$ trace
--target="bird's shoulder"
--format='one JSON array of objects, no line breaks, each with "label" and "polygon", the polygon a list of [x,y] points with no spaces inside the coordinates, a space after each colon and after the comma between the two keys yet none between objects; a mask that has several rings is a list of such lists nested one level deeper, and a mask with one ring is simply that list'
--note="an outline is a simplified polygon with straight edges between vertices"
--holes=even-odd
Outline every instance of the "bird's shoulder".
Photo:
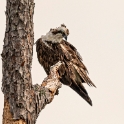
[{"label": "bird's shoulder", "polygon": [[81,56],[77,50],[72,44],[68,42],[63,40],[61,43],[61,47],[66,51],[68,52],[68,55],[69,53],[72,57],[72,59],[76,59],[77,60],[82,61],[82,57]]},{"label": "bird's shoulder", "polygon": [[66,53],[66,54],[70,54],[67,56],[72,56],[70,57],[71,59],[70,60],[71,62],[79,67],[83,68],[87,73],[88,71],[86,67],[83,63],[83,60],[81,56],[77,50],[72,44],[68,42],[63,40],[61,43],[61,47],[63,47],[63,48]]}]

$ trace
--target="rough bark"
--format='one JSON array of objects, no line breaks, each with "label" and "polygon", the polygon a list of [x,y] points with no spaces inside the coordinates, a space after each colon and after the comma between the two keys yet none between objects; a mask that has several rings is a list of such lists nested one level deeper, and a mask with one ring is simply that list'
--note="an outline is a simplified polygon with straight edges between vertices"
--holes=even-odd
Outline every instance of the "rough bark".
[{"label": "rough bark", "polygon": [[59,75],[57,71],[61,65],[62,64],[61,62],[57,63],[54,67],[51,68],[51,72],[49,76],[44,80],[41,86],[37,84],[33,86],[32,84],[31,71],[33,48],[34,41],[33,24],[34,1],[35,0],[7,0],[6,11],[6,28],[4,42],[3,51],[1,55],[2,57],[2,71],[3,75],[2,84],[2,90],[4,94],[4,101],[3,120],[3,124],[35,124],[37,118],[39,113],[45,106],[47,104],[51,102],[57,90],[61,85],[59,81]]},{"label": "rough bark", "polygon": [[[58,74],[59,69],[63,66],[63,63],[59,62],[52,67],[51,68],[50,74],[45,78],[41,85],[35,84],[37,85],[33,85],[32,90],[27,89],[24,94],[25,94],[24,99],[25,101],[21,103],[25,103],[26,101],[26,105],[25,107],[20,109],[17,107],[15,112],[13,109],[11,113],[11,111],[12,107],[10,103],[9,103],[7,99],[4,100],[4,104],[3,119],[3,124],[35,124],[37,118],[41,110],[48,104],[53,101],[54,96],[58,90],[61,86],[61,82],[59,80],[59,72]],[[20,111],[20,116],[19,114],[18,118],[13,118],[13,112],[15,115],[18,108]],[[21,113],[21,111],[25,112],[26,113]],[[15,103],[17,102],[16,100]]]}]

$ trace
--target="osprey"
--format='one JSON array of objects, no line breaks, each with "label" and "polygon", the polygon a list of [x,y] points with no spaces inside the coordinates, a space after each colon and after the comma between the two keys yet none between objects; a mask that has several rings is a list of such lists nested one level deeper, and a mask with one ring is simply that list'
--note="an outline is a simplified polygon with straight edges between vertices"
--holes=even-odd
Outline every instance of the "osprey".
[{"label": "osprey", "polygon": [[69,35],[69,31],[63,23],[60,27],[54,29],[50,29],[50,31],[45,35],[41,36],[41,38],[36,41],[36,45],[37,57],[39,62],[43,67],[48,76],[50,69],[51,65],[52,66],[58,62],[60,61],[64,63],[64,67],[59,69],[60,79],[60,80],[63,84],[67,85],[71,88],[76,92],[92,106],[92,102],[86,90],[83,85],[83,83],[87,83],[88,85],[96,87],[87,75],[88,73],[86,66],[83,64],[82,59],[80,55],[77,51],[77,50],[73,45],[68,42],[67,41],[67,36]]}]

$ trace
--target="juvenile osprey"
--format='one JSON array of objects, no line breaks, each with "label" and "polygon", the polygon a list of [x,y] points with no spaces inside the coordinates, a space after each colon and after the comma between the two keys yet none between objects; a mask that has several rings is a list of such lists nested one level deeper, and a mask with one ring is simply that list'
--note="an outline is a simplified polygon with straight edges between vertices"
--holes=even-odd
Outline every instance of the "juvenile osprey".
[{"label": "juvenile osprey", "polygon": [[92,102],[87,92],[82,83],[86,83],[91,86],[95,86],[88,76],[87,74],[88,72],[86,66],[83,64],[81,56],[80,56],[75,47],[68,42],[67,41],[67,36],[69,35],[69,31],[63,23],[61,26],[55,29],[50,29],[50,31],[45,35],[41,36],[41,38],[36,41],[36,47],[37,55],[39,62],[43,67],[45,71],[47,74],[48,76],[50,69],[50,67],[57,63],[59,61],[64,62],[65,66],[59,70],[59,73],[61,77],[60,80],[63,84],[67,85],[73,89],[75,91],[92,106]]}]

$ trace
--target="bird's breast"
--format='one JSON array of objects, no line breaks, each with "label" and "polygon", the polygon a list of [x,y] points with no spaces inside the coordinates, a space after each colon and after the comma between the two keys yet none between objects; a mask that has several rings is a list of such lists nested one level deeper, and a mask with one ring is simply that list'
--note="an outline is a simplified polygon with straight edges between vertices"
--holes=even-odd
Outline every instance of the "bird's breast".
[{"label": "bird's breast", "polygon": [[64,57],[64,53],[63,55],[62,50],[59,44],[57,43],[45,42],[47,43],[47,47],[46,44],[43,49],[42,47],[42,60],[43,60],[42,64],[45,70],[47,69],[47,71],[49,71],[51,66],[52,66],[58,62],[59,61],[63,61]]}]

